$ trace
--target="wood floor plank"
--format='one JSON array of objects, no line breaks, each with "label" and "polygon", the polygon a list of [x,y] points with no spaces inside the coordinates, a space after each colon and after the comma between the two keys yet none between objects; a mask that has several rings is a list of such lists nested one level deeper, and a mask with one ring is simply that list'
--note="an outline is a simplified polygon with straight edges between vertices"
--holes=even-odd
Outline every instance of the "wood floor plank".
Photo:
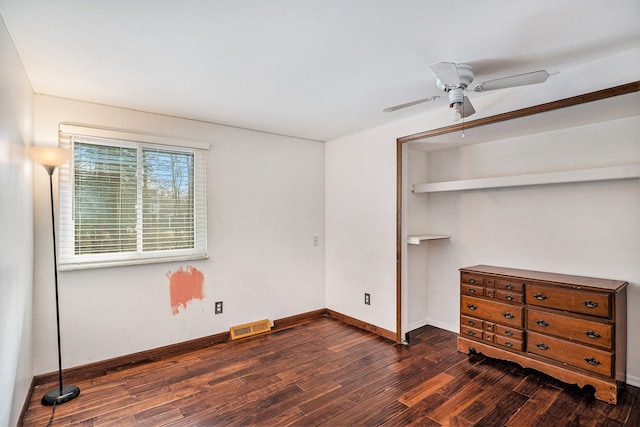
[{"label": "wood floor plank", "polygon": [[413,425],[436,426],[441,426],[442,424],[433,419],[428,415],[448,400],[448,397],[438,393],[434,393],[429,395],[419,402],[406,410],[395,415],[383,424],[385,426],[398,426]]},{"label": "wood floor plank", "polygon": [[384,392],[378,394],[367,400],[346,410],[337,416],[332,418],[321,425],[330,427],[337,426],[368,425],[379,425],[392,418],[398,413],[407,409],[406,405],[399,402],[388,392]]},{"label": "wood floor plank", "polygon": [[580,399],[575,411],[570,414],[568,418],[571,424],[587,427],[599,427],[607,422],[607,417],[604,412],[608,410],[609,405],[604,402],[597,400],[590,394],[585,394],[580,396]]},{"label": "wood floor plank", "polygon": [[161,412],[153,416],[147,416],[147,414],[143,413],[136,414],[136,420],[135,425],[142,427],[155,427],[167,424],[167,423],[183,419],[183,415],[179,409],[172,409],[172,410]]},{"label": "wood floor plank", "polygon": [[[474,425],[478,427],[483,427],[506,426],[508,421],[513,415],[516,412],[525,404],[528,399],[528,397],[514,391],[510,391],[498,401],[491,410],[487,412],[482,410],[474,416],[470,416],[467,414],[463,414],[466,418],[474,420]],[[475,420],[480,414],[483,417],[476,421]],[[546,427],[554,426],[554,423],[550,423]],[[482,408],[486,410],[486,406]]]},{"label": "wood floor plank", "polygon": [[398,400],[402,403],[409,407],[411,407],[428,396],[432,394],[437,390],[454,379],[455,378],[450,375],[443,372],[424,382],[418,386],[400,396]]},{"label": "wood floor plank", "polygon": [[363,334],[363,335],[335,345],[330,346],[328,350],[335,352],[339,352],[355,346],[362,343],[366,343],[369,341],[374,340],[378,338],[370,334]]},{"label": "wood floor plank", "polygon": [[580,390],[576,387],[568,387],[563,393],[559,394],[549,408],[540,416],[536,420],[534,424],[536,426],[544,427],[555,424],[562,425],[571,425],[570,417],[576,410],[581,394]]},{"label": "wood floor plank", "polygon": [[108,406],[102,406],[99,411],[93,410],[88,410],[77,413],[71,416],[71,422],[73,423],[91,419],[93,420],[94,425],[107,424],[124,417],[128,417],[130,414],[135,415],[139,412],[158,407],[163,407],[164,409],[171,410],[168,405],[175,400],[179,400],[185,397],[189,397],[204,393],[200,388],[196,387],[190,389],[183,389],[178,392],[158,393],[158,395],[153,397],[137,398],[130,399],[118,407]]},{"label": "wood floor plank", "polygon": [[[467,382],[453,393],[449,394],[449,398],[446,403],[442,404],[431,412],[429,416],[444,425],[448,424],[451,417],[458,415],[468,406],[473,403],[476,397],[495,383],[507,373],[497,370],[489,370]],[[444,389],[449,388],[445,385]]]},{"label": "wood floor plank", "polygon": [[475,396],[474,402],[458,414],[459,418],[469,421],[473,424],[477,423],[484,417],[490,414],[494,414],[495,419],[507,419],[515,412],[519,409],[521,405],[527,399],[518,399],[521,395],[514,396],[514,392],[511,391],[512,387],[521,381],[522,375],[513,368],[493,384]]},{"label": "wood floor plank", "polygon": [[[305,413],[305,419],[300,423],[293,423],[293,425],[300,425],[319,424],[328,420],[366,399],[372,394],[376,393],[385,388],[389,383],[388,376],[380,377],[377,375],[370,375],[368,376],[359,378],[360,381],[353,381],[334,390],[300,405],[300,409]],[[373,387],[368,386],[373,383]]]},{"label": "wood floor plank", "polygon": [[[547,427],[552,425],[630,427],[640,427],[640,389],[628,385],[620,394],[618,407],[594,399],[592,392],[564,384],[549,377],[510,363],[457,352],[456,334],[427,325],[411,336],[411,345],[400,345],[332,318],[319,319],[247,339],[218,344],[188,353],[133,365],[111,367],[92,378],[75,382],[82,389],[79,397],[56,408],[52,426],[154,426],[181,427],[222,425],[239,426],[308,426],[313,425],[467,427],[472,426],[535,425]],[[35,387],[24,418],[24,426],[46,426],[53,408],[40,405],[40,398],[56,384],[40,384]]]},{"label": "wood floor plank", "polygon": [[[624,425],[627,426],[640,426],[640,396],[637,392],[636,398],[633,402],[629,414],[628,418],[625,420]],[[626,387],[626,392],[631,387]]]},{"label": "wood floor plank", "polygon": [[631,388],[626,388],[626,392],[621,394],[618,405],[612,406],[610,407],[608,412],[607,417],[623,423],[627,421],[630,415],[632,410],[634,401],[639,398],[640,392],[639,394],[640,389],[633,387],[629,387]]},{"label": "wood floor plank", "polygon": [[507,421],[506,425],[512,427],[522,427],[533,426],[538,418],[547,411],[547,409],[551,406],[562,390],[555,387],[544,384],[533,393],[523,406]]}]

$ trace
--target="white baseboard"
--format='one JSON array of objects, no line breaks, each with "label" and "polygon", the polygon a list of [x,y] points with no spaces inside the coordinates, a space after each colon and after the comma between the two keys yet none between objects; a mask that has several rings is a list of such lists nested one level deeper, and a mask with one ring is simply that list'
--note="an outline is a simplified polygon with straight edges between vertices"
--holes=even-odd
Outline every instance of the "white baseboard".
[{"label": "white baseboard", "polygon": [[632,375],[627,375],[626,378],[626,383],[629,385],[635,386],[636,387],[640,387],[640,377],[630,376]]},{"label": "white baseboard", "polygon": [[413,323],[407,326],[407,331],[413,331],[424,326],[429,325],[437,327],[455,333],[459,333],[459,324],[454,325],[450,325],[450,324],[431,319],[424,319]]},{"label": "white baseboard", "polygon": [[428,320],[424,319],[417,322],[407,325],[407,332],[410,332],[420,328],[427,325],[428,324]]},{"label": "white baseboard", "polygon": [[459,324],[452,325],[450,324],[431,319],[427,319],[427,324],[452,332],[457,333],[459,333]]},{"label": "white baseboard", "polygon": [[442,322],[431,319],[424,319],[413,323],[407,326],[407,331],[413,331],[422,327],[428,325],[434,326],[454,333],[459,333],[459,325],[452,325]]}]

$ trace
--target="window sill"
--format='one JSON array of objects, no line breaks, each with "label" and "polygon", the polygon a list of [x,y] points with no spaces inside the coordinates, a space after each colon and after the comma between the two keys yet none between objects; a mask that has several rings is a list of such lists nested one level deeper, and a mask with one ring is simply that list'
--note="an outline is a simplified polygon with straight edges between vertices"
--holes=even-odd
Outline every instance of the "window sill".
[{"label": "window sill", "polygon": [[207,259],[209,258],[207,254],[196,254],[192,255],[182,255],[173,257],[169,256],[150,258],[130,259],[101,261],[69,262],[58,265],[58,271],[66,271],[83,270],[103,268],[114,267],[118,267],[151,264],[186,261]]}]

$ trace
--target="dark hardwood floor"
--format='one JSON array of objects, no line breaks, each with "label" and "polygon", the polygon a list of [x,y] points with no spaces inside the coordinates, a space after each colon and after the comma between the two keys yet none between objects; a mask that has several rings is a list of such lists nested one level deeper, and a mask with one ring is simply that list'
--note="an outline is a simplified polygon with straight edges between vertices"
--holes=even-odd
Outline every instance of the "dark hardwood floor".
[{"label": "dark hardwood floor", "polygon": [[[640,395],[638,387],[627,386],[621,393],[617,407],[594,399],[593,394],[513,364],[456,352],[456,334],[427,326],[412,337],[410,346],[403,346],[330,318],[321,318],[291,328],[252,338],[226,343],[165,360],[113,371],[91,380],[75,382],[82,394],[76,399],[56,407],[52,426],[213,426],[217,425],[304,426],[378,426],[424,425],[429,426],[640,426]],[[40,405],[40,398],[56,384],[44,384],[36,387],[24,419],[24,426],[47,426],[53,409]]]}]

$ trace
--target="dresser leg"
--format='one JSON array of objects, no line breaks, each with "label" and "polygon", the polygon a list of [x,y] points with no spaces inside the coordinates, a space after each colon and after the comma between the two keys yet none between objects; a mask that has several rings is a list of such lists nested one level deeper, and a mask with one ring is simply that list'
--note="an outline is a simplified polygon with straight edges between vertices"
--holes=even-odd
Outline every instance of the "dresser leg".
[{"label": "dresser leg", "polygon": [[615,385],[606,384],[604,385],[595,386],[595,395],[596,399],[604,401],[611,404],[617,404],[618,387]]},{"label": "dresser leg", "polygon": [[458,351],[463,353],[468,354],[475,350],[474,348],[473,351],[469,345],[468,345],[466,341],[464,341],[459,338],[457,340],[457,349]]}]

